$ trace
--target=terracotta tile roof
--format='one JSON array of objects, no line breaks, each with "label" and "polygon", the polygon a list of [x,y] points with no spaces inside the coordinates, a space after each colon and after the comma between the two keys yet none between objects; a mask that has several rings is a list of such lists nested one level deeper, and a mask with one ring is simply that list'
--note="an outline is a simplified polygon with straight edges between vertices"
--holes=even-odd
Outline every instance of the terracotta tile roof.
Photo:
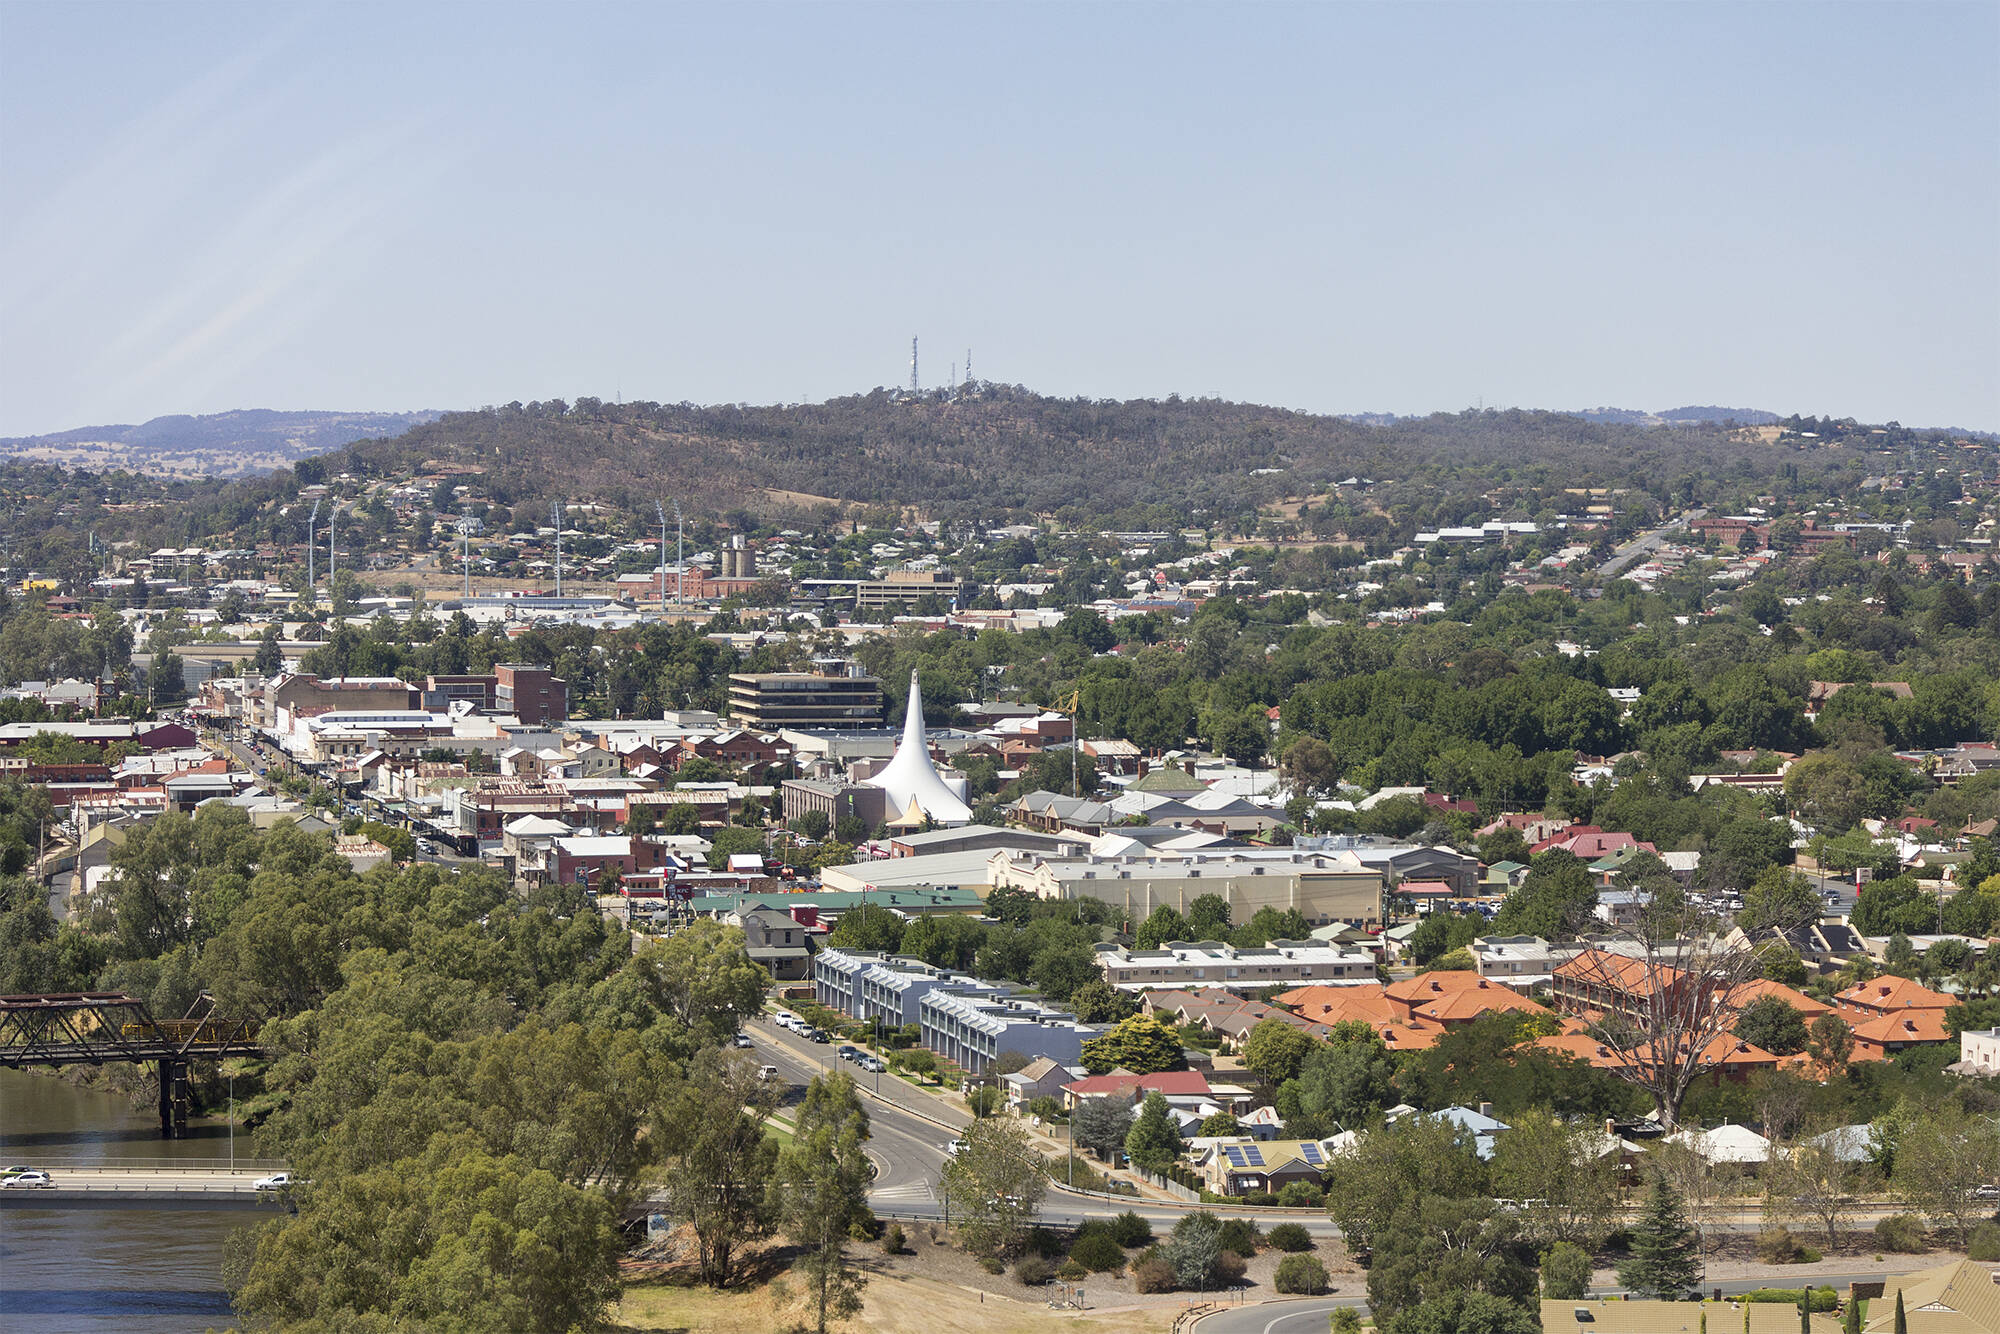
[{"label": "terracotta tile roof", "polygon": [[1391,983],[1384,987],[1384,993],[1389,999],[1409,1004],[1414,1003],[1421,1004],[1441,995],[1477,987],[1485,980],[1475,970],[1436,970],[1418,974],[1414,977]]},{"label": "terracotta tile roof", "polygon": [[1775,996],[1798,1010],[1808,1023],[1818,1016],[1834,1012],[1834,1007],[1787,986],[1767,979],[1757,979],[1737,984],[1728,995],[1727,1001],[1731,1008],[1739,1010],[1746,1008],[1755,1001],[1766,996]]},{"label": "terracotta tile roof", "polygon": [[1523,1012],[1544,1013],[1546,1007],[1498,983],[1491,983],[1483,987],[1456,991],[1414,1008],[1415,1017],[1442,1024],[1465,1023],[1491,1012]]},{"label": "terracotta tile roof", "polygon": [[1857,1041],[1880,1045],[1937,1042],[1949,1041],[1952,1035],[1945,1021],[1944,1012],[1932,1009],[1913,1009],[1905,1012],[1886,1014],[1855,1023],[1851,1027]]},{"label": "terracotta tile roof", "polygon": [[1553,976],[1593,985],[1610,986],[1629,992],[1649,992],[1656,985],[1672,985],[1686,974],[1671,965],[1657,963],[1650,965],[1642,961],[1593,948],[1582,952],[1555,968]]},{"label": "terracotta tile roof", "polygon": [[1291,1007],[1303,1018],[1325,1024],[1354,1021],[1376,1025],[1396,1021],[1397,1013],[1378,983],[1347,987],[1307,986],[1275,996],[1276,1003]]},{"label": "terracotta tile roof", "polygon": [[1953,997],[1934,991],[1906,978],[1885,976],[1849,988],[1835,996],[1840,1007],[1886,1013],[1910,1009],[1945,1010],[1957,1003]]}]

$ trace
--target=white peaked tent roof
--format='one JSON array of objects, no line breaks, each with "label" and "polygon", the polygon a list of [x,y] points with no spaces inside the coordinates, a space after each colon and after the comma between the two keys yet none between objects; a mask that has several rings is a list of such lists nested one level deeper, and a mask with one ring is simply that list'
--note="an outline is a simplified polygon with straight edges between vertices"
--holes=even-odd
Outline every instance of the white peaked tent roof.
[{"label": "white peaked tent roof", "polygon": [[944,825],[969,823],[972,811],[943,781],[930,758],[923,720],[921,694],[916,672],[912,672],[903,734],[892,761],[870,784],[886,791],[889,805],[897,812],[908,812],[913,804],[935,824]]}]

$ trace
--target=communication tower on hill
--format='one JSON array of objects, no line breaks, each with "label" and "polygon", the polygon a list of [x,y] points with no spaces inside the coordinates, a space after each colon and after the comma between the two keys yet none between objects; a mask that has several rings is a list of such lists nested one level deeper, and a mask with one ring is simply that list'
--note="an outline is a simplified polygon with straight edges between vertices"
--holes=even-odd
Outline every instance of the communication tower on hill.
[{"label": "communication tower on hill", "polygon": [[919,392],[918,356],[918,338],[913,335],[910,365],[910,392],[914,394]]}]

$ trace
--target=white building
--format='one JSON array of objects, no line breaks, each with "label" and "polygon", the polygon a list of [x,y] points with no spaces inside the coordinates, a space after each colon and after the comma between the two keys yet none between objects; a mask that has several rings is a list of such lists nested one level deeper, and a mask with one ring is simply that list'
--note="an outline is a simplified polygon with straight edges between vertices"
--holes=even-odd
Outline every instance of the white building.
[{"label": "white building", "polygon": [[1125,991],[1193,986],[1248,990],[1284,983],[1360,984],[1377,982],[1376,960],[1369,952],[1329,942],[1279,940],[1265,946],[1241,948],[1221,942],[1170,942],[1159,950],[1136,950],[1113,944],[1100,944],[1095,953],[1110,985]]}]

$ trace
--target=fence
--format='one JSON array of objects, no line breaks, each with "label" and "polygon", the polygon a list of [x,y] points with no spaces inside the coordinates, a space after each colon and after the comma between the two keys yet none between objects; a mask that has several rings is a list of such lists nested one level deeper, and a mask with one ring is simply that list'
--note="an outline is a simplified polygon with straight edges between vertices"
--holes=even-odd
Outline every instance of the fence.
[{"label": "fence", "polygon": [[1200,1191],[1157,1173],[1145,1172],[1144,1175],[1149,1183],[1186,1202],[1200,1202]]}]

